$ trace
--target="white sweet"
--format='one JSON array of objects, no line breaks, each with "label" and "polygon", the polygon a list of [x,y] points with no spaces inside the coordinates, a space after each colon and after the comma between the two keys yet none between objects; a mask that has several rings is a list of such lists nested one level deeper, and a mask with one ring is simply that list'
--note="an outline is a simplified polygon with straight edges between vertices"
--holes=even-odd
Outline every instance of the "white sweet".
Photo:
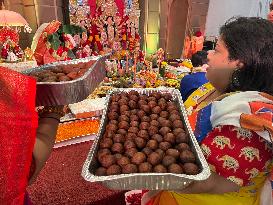
[{"label": "white sweet", "polygon": [[70,109],[73,114],[77,114],[86,112],[99,111],[104,109],[105,108],[106,98],[96,98],[94,99],[87,99],[77,103],[71,104],[69,106]]},{"label": "white sweet", "polygon": [[7,61],[10,62],[14,62],[18,61],[18,57],[12,52],[8,52]]}]

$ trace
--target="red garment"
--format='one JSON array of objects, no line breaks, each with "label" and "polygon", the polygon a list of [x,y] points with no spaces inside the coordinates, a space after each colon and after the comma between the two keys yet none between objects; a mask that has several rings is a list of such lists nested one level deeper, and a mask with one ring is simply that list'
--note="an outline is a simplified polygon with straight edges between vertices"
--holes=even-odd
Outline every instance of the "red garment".
[{"label": "red garment", "polygon": [[269,165],[271,160],[272,154],[271,149],[265,140],[253,131],[235,127],[236,126],[219,126],[212,130],[207,136],[201,143],[201,147],[204,154],[206,158],[208,163],[211,165],[211,169],[221,176],[222,176],[236,183],[241,186],[244,186],[248,184],[252,178],[256,177],[260,172],[265,172],[267,167],[264,165]]},{"label": "red garment", "polygon": [[0,67],[0,81],[1,85],[0,100],[0,125],[1,135],[0,148],[1,152],[0,157],[0,205],[18,205],[23,204],[29,175],[32,158],[32,153],[35,141],[36,133],[36,129],[38,125],[38,116],[35,110],[36,82],[34,79],[2,67]]}]

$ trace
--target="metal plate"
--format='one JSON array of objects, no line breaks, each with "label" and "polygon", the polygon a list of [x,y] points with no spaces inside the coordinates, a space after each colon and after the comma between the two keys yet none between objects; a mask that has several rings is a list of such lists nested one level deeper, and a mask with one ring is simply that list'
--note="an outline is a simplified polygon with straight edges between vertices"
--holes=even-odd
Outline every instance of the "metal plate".
[{"label": "metal plate", "polygon": [[89,69],[83,76],[77,79],[71,81],[57,82],[37,82],[36,101],[36,107],[41,105],[45,106],[58,105],[66,105],[78,102],[83,100],[87,98],[90,94],[99,84],[103,80],[106,75],[105,68],[105,61],[108,55],[103,56],[91,57],[80,59],[72,60],[68,61],[56,62],[22,72],[24,74],[28,74],[34,71],[37,71],[49,69],[53,67],[61,66],[66,65],[76,65],[80,63],[85,63],[94,62]]},{"label": "metal plate", "polygon": [[[179,91],[175,89],[160,89],[115,89],[110,92],[106,99],[106,109],[104,110],[100,125],[99,133],[91,148],[91,149],[83,166],[82,175],[85,180],[92,182],[102,182],[106,186],[112,189],[126,190],[133,189],[163,190],[180,190],[184,188],[188,185],[193,181],[203,180],[207,179],[210,175],[210,171],[209,167],[201,150],[190,126],[184,105]],[[135,90],[142,94],[147,94],[148,96],[150,92],[157,91],[163,93],[170,93],[173,97],[173,101],[178,104],[185,127],[190,136],[190,145],[193,151],[197,157],[197,163],[201,170],[199,174],[195,175],[178,174],[168,173],[142,173],[124,174],[108,176],[98,176],[94,175],[95,171],[98,166],[98,163],[96,159],[96,155],[98,148],[98,143],[100,139],[103,135],[107,122],[107,115],[109,102],[110,98],[114,93],[127,92],[132,91],[130,90]]]}]

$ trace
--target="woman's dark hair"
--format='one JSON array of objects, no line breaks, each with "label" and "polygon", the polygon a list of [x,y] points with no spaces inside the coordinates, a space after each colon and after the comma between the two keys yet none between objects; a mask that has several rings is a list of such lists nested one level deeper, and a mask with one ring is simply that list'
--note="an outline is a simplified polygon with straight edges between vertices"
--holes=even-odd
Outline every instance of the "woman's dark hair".
[{"label": "woman's dark hair", "polygon": [[267,93],[273,95],[273,23],[267,20],[255,17],[240,17],[230,19],[225,25],[220,28],[220,35],[226,46],[229,52],[229,58],[232,60],[239,60],[243,65],[242,67],[237,69],[232,76],[231,84],[227,91],[258,91]]},{"label": "woman's dark hair", "polygon": [[197,53],[193,54],[191,60],[193,67],[196,67],[201,66],[207,63],[208,59],[207,61],[207,52],[205,51],[198,51]]}]

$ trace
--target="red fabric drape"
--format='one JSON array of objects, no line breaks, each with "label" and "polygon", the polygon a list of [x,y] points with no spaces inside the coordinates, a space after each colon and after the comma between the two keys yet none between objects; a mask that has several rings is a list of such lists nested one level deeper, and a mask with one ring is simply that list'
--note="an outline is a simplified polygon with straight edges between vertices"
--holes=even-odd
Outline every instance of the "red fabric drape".
[{"label": "red fabric drape", "polygon": [[0,129],[1,133],[0,144],[0,205],[20,205],[24,203],[25,192],[28,181],[29,174],[32,157],[32,153],[34,145],[36,133],[36,129],[38,125],[38,117],[35,108],[36,82],[33,78],[28,77],[16,72],[0,67]]},{"label": "red fabric drape", "polygon": [[88,4],[90,8],[90,15],[92,18],[95,17],[96,11],[96,0],[89,0],[88,3]]}]

